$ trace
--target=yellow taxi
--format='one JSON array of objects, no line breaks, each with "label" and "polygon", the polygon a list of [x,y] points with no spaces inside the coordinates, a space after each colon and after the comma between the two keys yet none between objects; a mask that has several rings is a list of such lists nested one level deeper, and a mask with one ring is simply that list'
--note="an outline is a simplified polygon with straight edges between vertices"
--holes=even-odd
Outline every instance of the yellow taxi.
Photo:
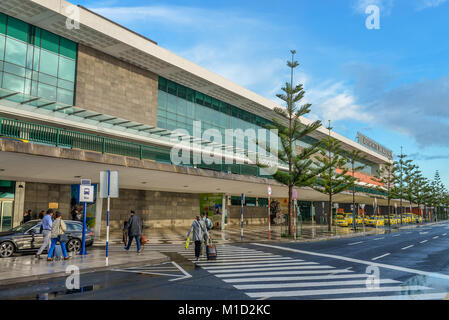
[{"label": "yellow taxi", "polygon": [[377,216],[371,216],[367,219],[365,219],[365,224],[368,226],[373,226],[375,227],[384,226],[384,219],[381,217]]},{"label": "yellow taxi", "polygon": [[359,224],[363,224],[363,217],[362,216],[358,216],[357,218],[356,216],[356,224],[361,225]]},{"label": "yellow taxi", "polygon": [[340,213],[337,215],[336,224],[338,226],[348,226],[352,225],[353,220],[352,215],[352,213]]},{"label": "yellow taxi", "polygon": [[388,224],[392,225],[396,225],[398,222],[396,218],[394,216],[390,215],[391,216],[385,216],[384,219],[384,225],[388,225]]},{"label": "yellow taxi", "polygon": [[414,214],[413,215],[413,223],[422,223],[423,219],[421,216]]},{"label": "yellow taxi", "polygon": [[409,214],[405,214],[404,217],[405,223],[411,223],[412,221],[411,215]]}]

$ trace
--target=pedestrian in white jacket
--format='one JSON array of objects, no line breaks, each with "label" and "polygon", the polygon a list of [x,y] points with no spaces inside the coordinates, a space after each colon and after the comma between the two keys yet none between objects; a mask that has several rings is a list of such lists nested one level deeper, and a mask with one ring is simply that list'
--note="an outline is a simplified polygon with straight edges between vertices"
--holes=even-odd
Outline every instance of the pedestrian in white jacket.
[{"label": "pedestrian in white jacket", "polygon": [[198,261],[201,251],[201,246],[202,242],[207,240],[209,236],[204,220],[201,220],[199,216],[196,216],[196,218],[192,224],[187,234],[186,239],[189,238],[191,232],[193,231],[193,240],[195,243],[195,253],[196,261]]}]

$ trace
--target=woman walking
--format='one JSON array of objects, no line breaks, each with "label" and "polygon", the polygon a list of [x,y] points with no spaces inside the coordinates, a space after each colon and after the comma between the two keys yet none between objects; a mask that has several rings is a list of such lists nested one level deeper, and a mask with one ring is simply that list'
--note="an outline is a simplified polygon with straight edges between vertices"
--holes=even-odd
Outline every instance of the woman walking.
[{"label": "woman walking", "polygon": [[67,236],[64,234],[66,230],[66,225],[62,219],[62,215],[58,210],[55,214],[55,219],[52,224],[51,235],[51,246],[48,253],[47,261],[53,261],[52,255],[54,250],[57,243],[57,242],[61,242],[60,243],[64,258],[64,260],[68,260],[70,257],[68,256],[65,243],[68,241]]}]

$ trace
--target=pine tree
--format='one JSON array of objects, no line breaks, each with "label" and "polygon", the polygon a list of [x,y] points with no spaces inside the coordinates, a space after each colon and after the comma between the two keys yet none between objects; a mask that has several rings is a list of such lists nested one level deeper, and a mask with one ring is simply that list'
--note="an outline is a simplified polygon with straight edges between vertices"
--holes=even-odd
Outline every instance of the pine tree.
[{"label": "pine tree", "polygon": [[330,133],[331,129],[330,124],[328,128],[329,132],[328,137],[322,140],[322,149],[318,158],[320,167],[323,168],[323,172],[321,173],[316,185],[313,188],[329,196],[328,228],[328,231],[331,231],[332,219],[332,214],[333,196],[349,189],[354,186],[356,179],[350,175],[348,175],[348,170],[346,167],[347,161],[343,155],[342,157],[341,143],[336,139],[332,137]]},{"label": "pine tree", "polygon": [[[357,180],[355,177],[355,172],[363,170],[366,166],[367,165],[356,165],[357,162],[361,162],[365,159],[361,156],[361,151],[357,150],[353,150],[348,154],[347,158],[350,164],[351,170],[351,174],[355,182]],[[356,229],[356,214],[355,199],[356,187],[354,182],[354,186],[352,188],[352,197],[353,219],[353,226],[354,232]]]},{"label": "pine tree", "polygon": [[406,160],[407,155],[404,155],[402,151],[402,146],[401,149],[401,153],[398,157],[398,160],[394,162],[395,168],[396,173],[398,178],[397,181],[394,191],[399,198],[400,202],[400,221],[402,225],[403,206],[403,202],[405,191],[405,183],[406,171],[405,171],[407,167],[412,161],[413,160]]},{"label": "pine tree", "polygon": [[[391,200],[396,197],[395,187],[397,180],[397,178],[394,163],[387,162],[382,165],[378,171],[378,175],[376,177],[379,182],[383,184],[383,187],[378,187],[377,189],[382,192],[386,194],[388,205],[387,203],[388,209],[388,218],[391,214]],[[390,225],[390,217],[388,220],[389,227]]]},{"label": "pine tree", "polygon": [[[306,94],[301,83],[293,87],[293,80],[294,69],[299,66],[298,62],[294,60],[294,56],[297,51],[291,50],[292,60],[287,62],[287,66],[291,69],[291,76],[290,83],[287,82],[282,89],[283,93],[277,95],[278,98],[285,102],[285,108],[275,108],[274,112],[278,115],[281,120],[276,118],[272,119],[273,125],[266,125],[266,129],[277,129],[280,142],[280,147],[276,150],[271,150],[269,146],[264,148],[270,153],[276,152],[280,162],[288,165],[288,171],[282,171],[278,169],[272,176],[277,181],[288,186],[288,200],[289,234],[291,235],[293,230],[292,193],[294,186],[301,187],[314,185],[317,176],[322,170],[314,164],[314,154],[318,152],[319,148],[319,143],[303,148],[298,148],[297,143],[303,138],[309,135],[321,126],[321,121],[316,121],[306,125],[301,121],[303,116],[309,113],[311,104],[298,105]],[[264,165],[258,161],[258,166],[264,167]]]}]

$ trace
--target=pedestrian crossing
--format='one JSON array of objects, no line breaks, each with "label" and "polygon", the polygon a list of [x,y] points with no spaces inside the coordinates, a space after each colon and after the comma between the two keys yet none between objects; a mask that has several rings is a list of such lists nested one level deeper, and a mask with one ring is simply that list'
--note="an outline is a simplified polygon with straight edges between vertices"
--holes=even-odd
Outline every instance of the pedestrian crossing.
[{"label": "pedestrian crossing", "polygon": [[147,265],[135,267],[121,268],[115,268],[111,271],[119,272],[123,272],[143,274],[149,275],[173,277],[174,278],[168,281],[174,281],[183,279],[191,277],[186,271],[175,262],[166,262],[155,265]]},{"label": "pedestrian crossing", "polygon": [[[439,292],[423,285],[406,285],[400,281],[387,278],[381,278],[372,285],[371,274],[358,273],[348,268],[339,268],[334,266],[297,258],[293,258],[266,252],[259,250],[224,244],[226,245],[217,245],[217,260],[207,260],[204,254],[195,264],[224,282],[245,293],[249,298],[258,299],[336,299],[341,300],[350,299],[368,300],[433,299],[444,299],[448,292]],[[184,250],[178,250],[179,254],[193,262],[195,258],[193,250]]]}]

